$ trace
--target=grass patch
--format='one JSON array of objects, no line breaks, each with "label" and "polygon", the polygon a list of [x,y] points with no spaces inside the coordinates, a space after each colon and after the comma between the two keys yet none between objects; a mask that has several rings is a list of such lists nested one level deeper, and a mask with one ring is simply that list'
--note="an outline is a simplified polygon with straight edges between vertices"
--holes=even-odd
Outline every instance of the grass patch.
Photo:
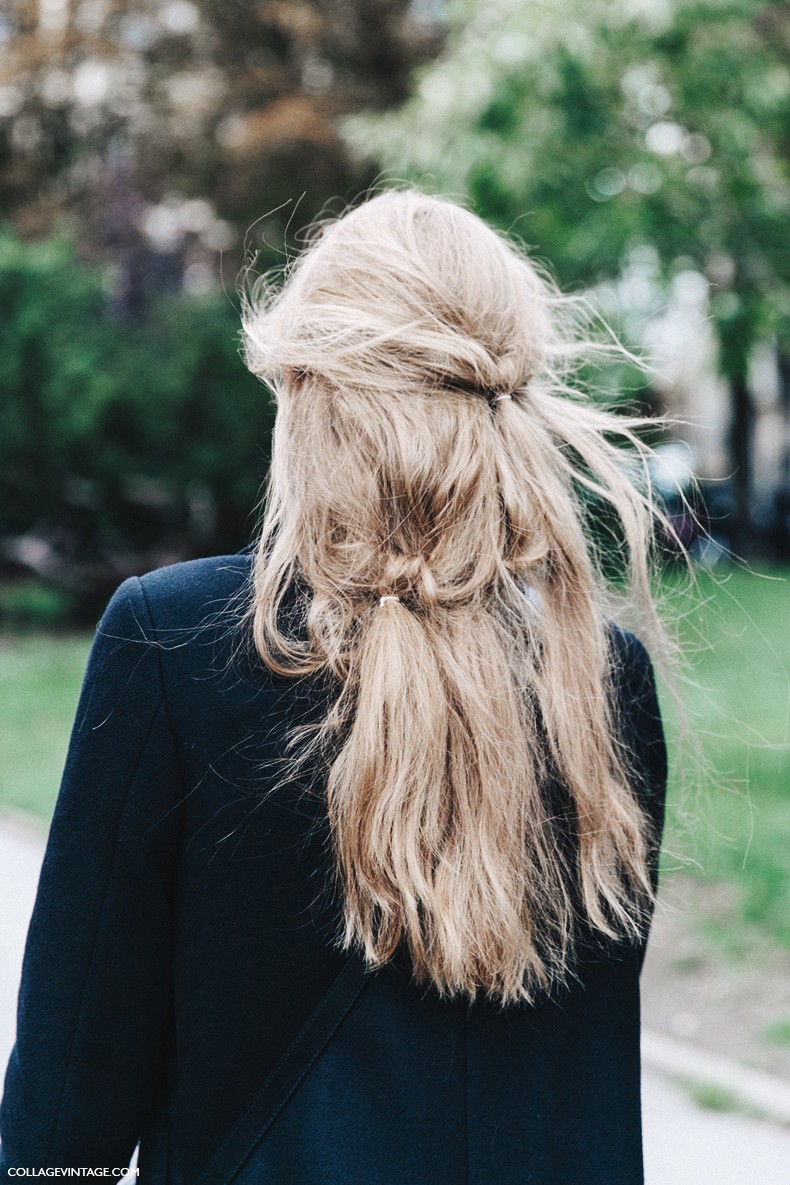
[{"label": "grass patch", "polygon": [[790,1046],[790,1017],[782,1017],[768,1024],[761,1032],[761,1037],[766,1043],[777,1046]]},{"label": "grass patch", "polygon": [[709,1082],[700,1081],[689,1084],[689,1093],[691,1098],[696,1105],[707,1110],[719,1112],[738,1112],[744,1110],[743,1106],[733,1093],[725,1088]]},{"label": "grass patch", "polygon": [[[682,769],[674,768],[671,783],[664,865],[667,875],[676,864],[675,853],[695,861],[686,870],[733,887],[734,892],[722,895],[722,906],[705,926],[737,955],[742,921],[764,928],[779,944],[790,946],[790,637],[790,586],[788,569],[766,568],[761,575],[736,569],[699,575],[699,600],[682,622],[681,636],[690,658],[691,685],[683,689],[688,728],[701,747],[704,766],[699,792],[689,795]],[[676,727],[668,698],[664,696],[670,750],[675,746]]]},{"label": "grass patch", "polygon": [[699,1107],[709,1111],[736,1115],[755,1120],[776,1122],[776,1116],[760,1107],[743,1100],[736,1092],[716,1083],[702,1080],[692,1080],[681,1077],[677,1081],[686,1089],[690,1099]]},{"label": "grass patch", "polygon": [[0,806],[11,806],[28,812],[46,823],[50,818],[56,798],[92,635],[22,634],[7,633],[0,636],[0,748],[3,758],[0,768]]}]

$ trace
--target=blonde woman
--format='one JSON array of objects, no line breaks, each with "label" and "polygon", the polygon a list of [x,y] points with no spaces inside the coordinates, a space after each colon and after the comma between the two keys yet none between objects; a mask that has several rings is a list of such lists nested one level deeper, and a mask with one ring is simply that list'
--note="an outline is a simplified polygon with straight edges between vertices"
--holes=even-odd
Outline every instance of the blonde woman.
[{"label": "blonde woman", "polygon": [[245,360],[276,395],[277,415],[266,515],[255,552],[186,563],[125,581],[109,603],[92,650],[27,942],[15,1043],[2,1104],[3,1181],[21,1166],[120,1169],[139,1143],[139,1180],[146,1185],[630,1185],[642,1182],[638,979],[654,902],[667,761],[651,662],[642,643],[614,622],[595,537],[586,530],[590,500],[606,505],[624,575],[655,626],[647,575],[655,514],[641,473],[648,454],[629,420],[596,408],[567,386],[574,353],[563,303],[523,253],[458,204],[410,191],[384,192],[316,232],[280,289],[260,280],[244,304]]}]

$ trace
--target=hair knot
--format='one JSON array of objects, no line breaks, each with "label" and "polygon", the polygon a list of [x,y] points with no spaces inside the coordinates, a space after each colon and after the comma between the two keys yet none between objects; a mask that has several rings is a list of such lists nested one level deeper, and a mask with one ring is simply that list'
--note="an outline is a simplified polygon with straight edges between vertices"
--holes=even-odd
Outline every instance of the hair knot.
[{"label": "hair knot", "polygon": [[400,599],[404,596],[413,596],[425,604],[436,604],[439,599],[439,590],[437,582],[429,564],[424,556],[415,554],[391,553],[385,562],[380,585],[384,595],[391,595]]},{"label": "hair knot", "polygon": [[499,360],[496,367],[496,380],[494,385],[498,391],[505,393],[525,385],[529,380],[530,375],[525,372],[525,360],[514,352],[510,352],[503,355]]}]

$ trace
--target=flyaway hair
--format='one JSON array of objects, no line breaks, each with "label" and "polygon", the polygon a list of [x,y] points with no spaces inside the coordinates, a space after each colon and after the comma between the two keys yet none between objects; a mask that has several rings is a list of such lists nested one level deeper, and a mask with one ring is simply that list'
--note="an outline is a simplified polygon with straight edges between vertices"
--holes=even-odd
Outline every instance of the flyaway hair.
[{"label": "flyaway hair", "polygon": [[[335,696],[309,747],[327,755],[326,802],[346,923],[338,942],[380,966],[403,944],[418,979],[449,995],[484,993],[505,1002],[528,998],[568,978],[581,925],[609,939],[639,939],[654,899],[648,862],[652,840],[619,736],[613,692],[610,598],[597,546],[585,528],[585,498],[605,503],[617,521],[626,582],[652,617],[649,571],[656,516],[646,477],[649,450],[636,434],[646,421],[605,411],[571,388],[567,376],[580,347],[567,329],[566,303],[521,249],[456,203],[409,190],[383,192],[318,230],[279,287],[267,276],[257,278],[242,310],[245,360],[274,392],[278,407],[265,515],[256,558],[251,616],[256,648],[268,668],[286,677],[325,672]],[[283,597],[295,579],[306,591],[305,630],[293,632],[284,626]]]}]

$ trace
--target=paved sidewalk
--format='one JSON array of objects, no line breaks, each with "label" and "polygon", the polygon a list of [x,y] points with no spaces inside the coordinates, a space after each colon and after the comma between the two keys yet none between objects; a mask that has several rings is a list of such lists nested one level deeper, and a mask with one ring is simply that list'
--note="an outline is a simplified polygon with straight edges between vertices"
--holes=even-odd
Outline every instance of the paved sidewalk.
[{"label": "paved sidewalk", "polygon": [[[779,1127],[735,1114],[706,1111],[693,1104],[684,1089],[651,1070],[646,1070],[643,1078],[644,1096],[643,1101],[646,1185],[788,1185],[790,1181],[790,1127]],[[16,998],[27,926],[33,906],[44,842],[44,834],[20,819],[0,816],[0,1076],[4,1071],[14,1039]]]},{"label": "paved sidewalk", "polygon": [[15,816],[0,815],[0,1095],[2,1091],[2,1080],[14,1040],[16,1019],[16,1001],[27,929],[34,902],[45,839],[44,831],[33,824]]},{"label": "paved sidewalk", "polygon": [[775,1126],[739,1115],[701,1109],[691,1102],[684,1089],[652,1071],[643,1072],[643,1118],[646,1185],[788,1185],[790,1181],[790,1128]]}]

